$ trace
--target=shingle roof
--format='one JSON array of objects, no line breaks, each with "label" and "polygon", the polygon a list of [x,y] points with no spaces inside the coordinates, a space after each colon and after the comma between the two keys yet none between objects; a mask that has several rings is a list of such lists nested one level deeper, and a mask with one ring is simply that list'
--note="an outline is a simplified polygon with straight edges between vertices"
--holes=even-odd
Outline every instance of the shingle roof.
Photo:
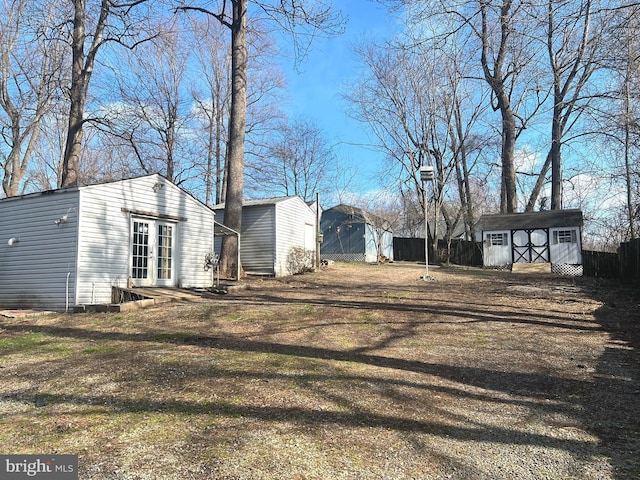
[{"label": "shingle roof", "polygon": [[390,223],[386,220],[361,208],[343,204],[340,204],[324,211],[325,212],[336,211],[344,214],[354,216],[352,217],[365,223],[386,229],[390,228]]},{"label": "shingle roof", "polygon": [[575,209],[568,209],[564,210],[553,210],[537,212],[531,212],[507,214],[484,215],[479,219],[476,225],[476,231],[513,230],[536,228],[578,227],[583,226],[583,215],[581,210]]}]

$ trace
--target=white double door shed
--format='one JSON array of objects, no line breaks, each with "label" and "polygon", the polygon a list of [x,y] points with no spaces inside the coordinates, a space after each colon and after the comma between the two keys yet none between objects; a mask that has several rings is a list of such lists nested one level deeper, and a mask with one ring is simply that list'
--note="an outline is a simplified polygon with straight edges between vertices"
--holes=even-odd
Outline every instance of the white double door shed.
[{"label": "white double door shed", "polygon": [[583,222],[582,211],[573,209],[509,214],[483,215],[477,223],[477,238],[483,242],[483,266],[500,267],[520,263],[550,263],[554,265],[578,265],[582,263],[581,252],[581,230]]}]

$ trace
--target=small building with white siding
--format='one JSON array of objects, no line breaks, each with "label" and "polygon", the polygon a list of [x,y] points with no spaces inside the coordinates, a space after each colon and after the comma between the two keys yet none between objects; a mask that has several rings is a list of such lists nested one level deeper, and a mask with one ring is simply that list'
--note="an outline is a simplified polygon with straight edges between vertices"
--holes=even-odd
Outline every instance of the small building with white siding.
[{"label": "small building with white siding", "polygon": [[581,232],[583,224],[582,211],[575,209],[488,215],[481,216],[476,225],[477,240],[482,242],[483,250],[483,263],[484,267],[504,268],[520,263],[550,263],[552,272],[561,273],[581,272],[582,258],[582,243]]},{"label": "small building with white siding", "polygon": [[38,308],[62,311],[78,305],[112,303],[112,287],[153,286],[210,287],[213,282],[213,272],[204,270],[205,256],[213,250],[214,211],[174,184],[158,174],[100,184],[68,188],[0,199],[0,308]]},{"label": "small building with white siding", "polygon": [[[247,274],[282,276],[298,273],[300,261],[300,253],[304,255],[305,267],[312,268],[316,247],[316,213],[299,196],[287,196],[243,201],[242,226],[240,234],[240,257],[243,270]],[[216,222],[224,224],[224,203],[213,207],[216,214]],[[216,240],[216,252],[220,252],[220,242]]]}]

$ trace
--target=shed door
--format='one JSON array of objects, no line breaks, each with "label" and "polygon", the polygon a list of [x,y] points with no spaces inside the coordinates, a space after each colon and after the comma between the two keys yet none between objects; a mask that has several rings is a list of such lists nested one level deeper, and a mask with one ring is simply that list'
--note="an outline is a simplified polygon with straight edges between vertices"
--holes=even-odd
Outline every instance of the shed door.
[{"label": "shed door", "polygon": [[551,257],[554,264],[582,264],[581,253],[580,237],[578,228],[564,228],[562,229],[555,229],[551,231]]},{"label": "shed door", "polygon": [[484,266],[493,267],[500,267],[508,265],[511,263],[511,248],[509,239],[509,235],[507,231],[498,231],[494,232],[488,232],[484,233],[483,252],[483,258]]},{"label": "shed door", "polygon": [[175,286],[175,234],[176,224],[146,219],[132,219],[131,248],[131,278],[135,286]]},{"label": "shed door", "polygon": [[513,258],[513,263],[544,263],[549,262],[549,234],[547,229],[526,229],[524,230],[516,230],[512,232]]}]

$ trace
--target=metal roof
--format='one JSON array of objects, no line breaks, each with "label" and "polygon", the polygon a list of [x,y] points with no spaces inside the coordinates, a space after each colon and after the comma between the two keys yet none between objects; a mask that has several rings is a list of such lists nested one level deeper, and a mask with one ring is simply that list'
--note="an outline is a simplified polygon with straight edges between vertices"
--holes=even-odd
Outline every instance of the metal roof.
[{"label": "metal roof", "polygon": [[[281,202],[295,198],[299,198],[296,196],[284,196],[282,197],[274,197],[259,199],[244,199],[242,204],[244,208],[245,207],[255,206],[262,205],[274,205]],[[221,210],[225,208],[226,203],[221,203],[213,206],[212,209],[215,210]]]},{"label": "metal roof", "polygon": [[546,211],[505,214],[484,215],[480,217],[476,225],[476,231],[516,230],[538,228],[578,227],[582,227],[583,223],[583,215],[581,210],[577,209],[568,209],[564,210],[550,210]]}]

